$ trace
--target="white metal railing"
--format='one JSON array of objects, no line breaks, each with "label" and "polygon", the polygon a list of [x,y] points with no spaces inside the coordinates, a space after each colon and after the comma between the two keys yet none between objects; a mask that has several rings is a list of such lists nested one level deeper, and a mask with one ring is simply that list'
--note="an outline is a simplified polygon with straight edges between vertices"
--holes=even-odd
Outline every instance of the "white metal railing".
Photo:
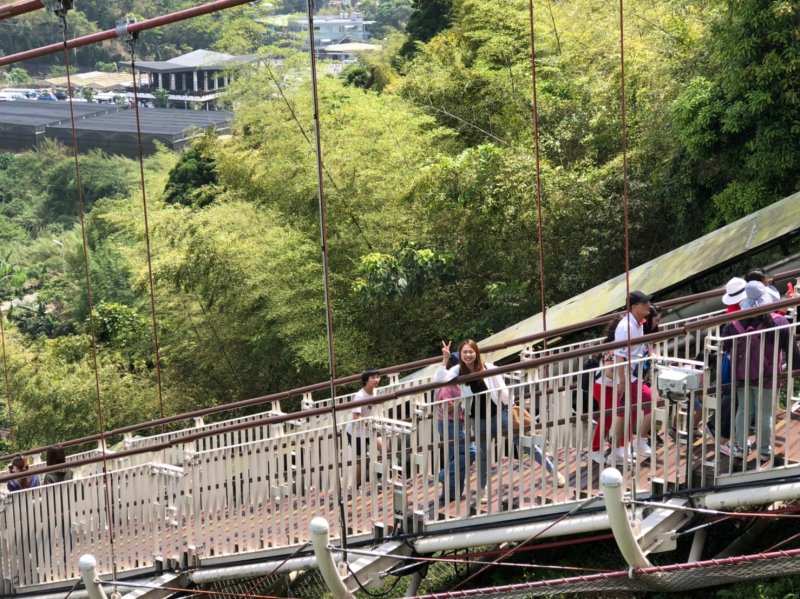
[{"label": "white metal railing", "polygon": [[[561,344],[546,348],[538,347],[539,343],[535,342],[526,345],[520,352],[521,359],[534,359],[552,356],[569,351],[595,346],[604,342],[605,337],[594,337],[589,339],[579,341],[566,344]],[[714,316],[724,313],[724,310],[716,310],[707,313],[659,323],[659,331],[665,331],[670,330]],[[683,351],[686,352],[686,343],[692,343],[692,337],[694,338],[695,347],[699,347],[700,335],[699,331],[692,336],[686,336],[683,341],[684,341]],[[655,352],[665,356],[666,352]],[[679,351],[676,347],[673,351]]]},{"label": "white metal railing", "polygon": [[[193,451],[227,446],[284,434],[284,431],[314,429],[324,425],[329,417],[325,415],[303,417],[277,425],[261,424],[257,421],[282,413],[279,402],[274,402],[270,410],[258,413],[210,423],[197,419],[194,426],[149,436],[138,436],[125,439],[121,448],[126,449],[146,447],[174,441],[193,434],[215,430],[230,425],[253,422],[254,427],[202,438],[193,442]],[[114,457],[114,452],[109,449],[107,467],[113,469],[125,468],[139,464],[154,462],[180,465],[184,458],[185,446],[175,446],[167,449],[122,458]],[[600,337],[587,340],[536,350],[532,345],[523,350],[522,357],[526,359],[556,356],[561,353],[600,344],[605,338]],[[664,342],[654,345],[654,351],[659,355],[689,355],[690,348],[699,348],[701,337],[699,332],[683,337],[680,341]],[[564,374],[576,370],[584,370],[587,366],[587,358],[554,362],[533,371],[528,376],[542,378],[556,374]],[[407,420],[411,419],[411,404],[406,397],[388,401],[379,407],[380,413],[394,419]],[[390,383],[375,390],[377,396],[432,382],[429,376],[400,382],[395,375],[390,377]],[[716,311],[709,314],[695,316],[661,324],[664,331],[722,312]],[[301,407],[307,409],[330,406],[330,398],[315,401],[309,392],[302,398]],[[92,475],[102,471],[102,464],[95,464],[78,469],[75,476]],[[337,395],[337,405],[345,405],[352,402],[355,392]],[[101,454],[97,449],[68,457],[68,461]],[[343,409],[340,413],[340,419],[345,422],[352,418],[352,411]],[[518,381],[519,377],[510,374],[505,377],[509,384]]]},{"label": "white metal railing", "polygon": [[[787,462],[795,458],[787,436],[791,428],[791,419],[796,401],[793,371],[800,367],[796,350],[797,322],[790,322],[776,327],[738,332],[728,327],[726,336],[716,335],[706,338],[706,364],[714,378],[704,399],[704,407],[713,417],[713,427],[716,432],[710,446],[714,454],[713,477],[732,476],[752,470],[773,469],[776,465],[777,448],[781,446],[782,461]],[[757,454],[757,459],[733,459],[721,460],[720,455],[733,453],[735,457]]]},{"label": "white metal railing", "polygon": [[[403,397],[389,400],[376,407],[380,413],[390,419],[401,420],[410,418],[411,410],[411,405],[406,398]],[[376,388],[375,395],[379,396],[426,384],[431,382],[431,376],[425,376],[403,381],[398,380],[398,376],[390,376],[390,382],[386,385]],[[305,409],[327,407],[331,405],[330,398],[314,400],[310,394],[306,394],[300,406]],[[345,406],[354,400],[356,392],[336,396],[336,406]],[[312,417],[307,420],[309,426],[313,427],[320,419],[324,420],[325,416],[320,417]],[[351,418],[351,412],[343,409],[343,417],[347,419]]]},{"label": "white metal railing", "polygon": [[[330,416],[326,414],[311,416],[298,415],[296,419],[277,424],[259,422],[274,415],[285,415],[276,402],[269,411],[208,423],[198,418],[193,426],[148,436],[127,437],[122,444],[122,450],[155,446],[168,442],[175,442],[189,436],[220,429],[228,426],[252,422],[252,427],[234,431],[227,431],[193,440],[188,448],[182,443],[168,448],[131,456],[117,457],[112,449],[107,450],[107,469],[118,469],[146,463],[155,462],[177,465],[183,463],[187,450],[198,451],[235,445],[282,435],[294,431],[311,430],[329,425]],[[402,397],[376,406],[377,415],[396,420],[411,420],[412,404],[409,399]],[[432,382],[430,377],[422,377],[402,382],[396,381],[376,389],[375,395],[378,396]],[[340,422],[352,421],[352,410],[346,409],[346,405],[354,400],[355,392],[337,396],[337,405],[345,406],[338,411]],[[308,393],[301,402],[302,409],[325,407],[330,405],[330,398],[314,401]],[[76,469],[76,476],[93,475],[102,472],[103,464],[97,463]],[[98,448],[69,456],[67,462],[102,454]]]},{"label": "white metal railing", "polygon": [[[196,556],[222,556],[272,547],[292,546],[306,537],[309,512],[327,515],[331,519],[337,518],[333,430],[328,427],[199,451],[184,449],[186,458],[181,467],[158,464],[144,464],[112,471],[108,473],[112,520],[108,519],[105,478],[100,474],[6,494],[0,501],[0,575],[22,588],[75,577],[78,556],[89,551],[99,558],[99,571],[111,571],[110,529],[114,534],[114,556],[118,571],[154,566],[155,561],[191,564]],[[374,522],[391,521],[391,494],[381,495],[377,489],[391,479],[393,457],[406,455],[411,424],[382,418],[365,418],[351,424],[339,423],[339,432],[348,431],[379,453],[355,455],[355,443],[345,443],[340,466],[351,500],[347,516],[357,534],[371,531]],[[357,472],[359,461],[365,460],[365,470]]]},{"label": "white metal railing", "polygon": [[[180,469],[161,465],[143,465],[110,473],[110,492],[108,496],[102,475],[47,485],[5,495],[0,501],[0,576],[18,588],[76,578],[78,559],[84,552],[102,556],[104,572],[109,570],[110,543],[109,530],[113,526],[115,551],[120,569],[127,570],[153,564],[155,556],[173,554],[179,541],[174,522],[169,516],[171,506],[180,501],[178,492],[182,474]],[[109,507],[113,517],[109,522]]]},{"label": "white metal railing", "polygon": [[[722,338],[715,326],[686,342],[686,334],[677,333],[663,356],[654,351],[632,361],[631,369],[653,381],[649,389],[641,375],[633,385],[619,384],[628,377],[626,362],[609,360],[591,368],[564,368],[545,377],[529,377],[508,387],[508,409],[492,409],[492,399],[470,395],[438,402],[434,391],[412,393],[392,402],[403,418],[371,417],[337,424],[342,443],[336,455],[330,415],[316,428],[261,435],[256,414],[250,434],[220,438],[200,447],[193,442],[175,445],[177,465],[139,464],[109,472],[110,498],[101,474],[8,494],[0,500],[0,576],[19,590],[76,577],[77,556],[88,549],[99,558],[99,571],[111,570],[110,530],[114,530],[114,552],[119,572],[165,564],[193,564],[198,560],[273,548],[292,548],[307,540],[307,521],[316,514],[338,522],[335,471],[341,470],[347,525],[353,535],[371,535],[378,524],[388,533],[413,530],[415,520],[451,520],[555,505],[598,494],[597,475],[606,464],[619,467],[629,488],[641,491],[658,482],[666,486],[699,487],[750,470],[761,471],[780,467],[774,456],[796,459],[785,437],[792,422],[783,407],[793,396],[793,354],[770,362],[772,416],[780,414],[782,423],[755,435],[758,442],[768,433],[772,453],[766,462],[731,460],[721,452],[722,390],[720,370],[722,349],[739,353],[745,338],[767,337],[767,331]],[[654,453],[649,459],[623,460],[612,451],[637,438],[637,432],[648,439]],[[755,394],[754,407],[765,425],[764,391]],[[705,337],[703,361],[693,361],[694,343]],[[717,434],[710,437],[700,425],[714,418]],[[603,450],[594,462],[591,450],[595,433]],[[795,324],[778,327],[794,342]],[[520,416],[515,426],[512,405]]]},{"label": "white metal railing", "polygon": [[[719,327],[712,327],[708,329],[700,329],[652,344],[650,348],[651,353],[663,357],[695,357],[701,355],[703,348],[702,342],[705,335],[717,333]],[[582,370],[594,366],[594,359],[588,355],[573,359],[554,360],[537,368],[529,370],[526,375],[530,379],[545,378],[559,374],[566,374],[573,371]],[[534,343],[526,345],[520,353],[521,360],[554,357],[570,351],[594,347],[606,341],[605,337],[595,337],[586,340],[544,348],[538,348]],[[659,323],[659,331],[669,331],[723,313],[725,310],[716,310],[711,312],[666,322]]]}]

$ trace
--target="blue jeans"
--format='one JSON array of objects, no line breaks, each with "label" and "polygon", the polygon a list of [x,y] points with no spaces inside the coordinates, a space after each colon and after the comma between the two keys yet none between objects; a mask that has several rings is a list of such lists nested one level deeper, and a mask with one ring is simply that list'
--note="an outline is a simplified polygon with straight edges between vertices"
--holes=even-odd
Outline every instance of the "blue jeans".
[{"label": "blue jeans", "polygon": [[[758,422],[760,437],[759,452],[761,456],[767,456],[772,452],[770,443],[773,430],[772,388],[759,388],[757,383],[750,383],[745,394],[745,381],[737,381],[736,396],[737,405],[734,426],[734,438],[736,443],[746,451],[746,442],[750,426]],[[745,404],[747,404],[747,414],[749,422],[745,423]],[[759,392],[761,396],[759,402]]]},{"label": "blue jeans", "polygon": [[[476,415],[474,425],[476,432],[476,436],[479,455],[479,482],[481,489],[486,486],[488,479],[488,460],[490,448],[489,443],[497,437],[497,416],[487,415],[491,420],[488,426],[488,432],[486,422],[482,419],[480,415]],[[544,464],[547,471],[551,473],[555,471],[555,467],[551,459],[545,456],[543,450],[536,444],[533,451],[537,463]],[[509,419],[508,408],[502,406],[500,416],[502,430],[504,434],[508,434],[508,425]],[[484,401],[484,398],[477,398],[476,401]]]},{"label": "blue jeans", "polygon": [[[445,459],[447,463],[443,463],[438,476],[439,481],[443,483],[448,482],[449,492],[446,496],[444,485],[440,496],[444,499],[445,497],[451,501],[463,494],[465,484],[466,472],[466,435],[463,421],[457,422],[453,420],[439,420],[436,425],[442,445],[445,450]],[[470,445],[470,459],[474,462],[476,453],[474,445]],[[458,494],[455,493],[458,481]]]}]

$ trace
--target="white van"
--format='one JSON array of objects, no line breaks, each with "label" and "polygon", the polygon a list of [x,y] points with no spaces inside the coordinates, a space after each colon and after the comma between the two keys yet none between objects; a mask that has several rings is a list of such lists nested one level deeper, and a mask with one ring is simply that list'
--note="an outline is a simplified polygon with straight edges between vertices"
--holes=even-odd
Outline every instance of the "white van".
[{"label": "white van", "polygon": [[3,89],[0,93],[0,101],[6,101],[25,100],[27,99],[25,95],[21,93],[17,92],[11,92]]}]

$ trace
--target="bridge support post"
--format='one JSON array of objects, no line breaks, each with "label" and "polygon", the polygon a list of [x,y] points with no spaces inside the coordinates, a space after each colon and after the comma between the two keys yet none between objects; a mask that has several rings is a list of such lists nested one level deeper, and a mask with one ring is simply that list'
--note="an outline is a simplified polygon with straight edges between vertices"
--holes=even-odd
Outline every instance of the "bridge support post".
[{"label": "bridge support post", "polygon": [[622,474],[615,468],[610,467],[603,470],[600,477],[600,482],[607,514],[614,538],[626,562],[633,568],[643,568],[652,566],[644,554],[636,539],[623,502],[623,481]]},{"label": "bridge support post", "polygon": [[[353,595],[348,591],[340,577],[338,572],[329,547],[329,525],[326,519],[318,516],[312,519],[310,523],[310,530],[313,546],[318,568],[327,586],[335,599],[353,599]],[[93,597],[90,599],[99,599]]]},{"label": "bridge support post", "polygon": [[707,528],[701,528],[694,533],[693,539],[688,560],[689,563],[700,561],[702,558],[703,549],[704,549],[707,536]]},{"label": "bridge support post", "polygon": [[90,599],[107,599],[105,592],[99,582],[96,571],[97,560],[92,554],[86,554],[80,557],[78,565],[79,571],[85,588]]},{"label": "bridge support post", "polygon": [[415,597],[424,578],[423,574],[419,571],[413,574],[410,581],[405,594],[405,597]]}]

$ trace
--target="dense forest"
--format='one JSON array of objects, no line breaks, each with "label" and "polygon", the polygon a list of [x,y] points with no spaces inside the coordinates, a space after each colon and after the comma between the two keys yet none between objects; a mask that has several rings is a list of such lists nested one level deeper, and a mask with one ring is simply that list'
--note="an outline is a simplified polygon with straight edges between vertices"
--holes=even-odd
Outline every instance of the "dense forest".
[{"label": "dense forest", "polygon": [[[329,213],[332,290],[338,372],[343,374],[433,355],[441,339],[482,338],[540,310],[531,101],[528,0],[362,0],[354,4],[374,24],[381,48],[337,75],[322,75],[320,92],[324,173]],[[328,371],[309,66],[301,40],[274,28],[269,16],[303,11],[306,0],[264,0],[225,12],[141,34],[138,50],[144,58],[163,59],[198,48],[262,55],[263,62],[239,75],[224,101],[236,116],[231,136],[206,135],[181,154],[162,149],[144,162],[166,414],[261,395],[325,379]],[[641,263],[800,190],[800,0],[626,0],[625,58],[632,266]],[[68,148],[46,143],[34,153],[0,154],[0,302],[5,302],[5,361],[17,445],[32,446],[88,434],[98,429],[90,321],[74,164]],[[622,145],[618,3],[605,0],[547,0],[536,2],[535,29],[541,138],[546,302],[557,303],[623,271]],[[88,151],[80,156],[97,341],[100,396],[107,428],[159,415],[139,166],[126,158]],[[138,19],[195,4],[194,0],[81,0],[68,19],[72,35],[110,28],[123,14]],[[58,41],[59,22],[42,11],[0,23],[0,54]],[[119,70],[129,58],[123,44],[111,43],[76,51],[79,70]],[[58,55],[0,71],[0,83],[21,85],[64,69]],[[738,593],[758,597],[797,596],[796,583],[787,579],[771,590],[755,584]]]},{"label": "dense forest", "polygon": [[[382,51],[321,82],[322,136],[330,219],[333,298],[338,370],[342,373],[431,355],[440,338],[483,337],[539,310],[527,1],[519,0],[372,0],[359,3],[366,15],[381,19]],[[325,378],[327,361],[307,56],[261,21],[261,16],[300,9],[303,2],[265,2],[141,35],[147,56],[166,58],[177,52],[202,47],[263,53],[265,64],[239,77],[226,101],[236,114],[234,134],[221,138],[208,135],[180,156],[163,150],[145,162],[166,412],[264,394]],[[785,196],[800,188],[799,2],[784,0],[631,0],[626,3],[626,67],[633,265],[638,264]],[[8,312],[6,351],[18,442],[23,445],[56,441],[94,431],[94,383],[74,169],[67,149],[49,144],[36,152],[0,155],[0,298],[26,298]],[[537,4],[536,29],[542,160],[546,301],[558,302],[622,271],[622,172],[617,4],[603,0],[554,0]],[[80,157],[85,192],[102,400],[110,427],[158,415],[138,168],[128,159],[89,152]],[[182,0],[83,1],[69,19],[74,33],[108,27],[125,10],[139,18],[192,3]],[[59,25],[44,12],[0,24],[0,49],[6,53],[53,40]],[[124,49],[112,45],[77,53],[81,70],[125,59]],[[25,65],[27,76],[59,66],[55,58],[49,64]],[[0,77],[23,77],[19,71],[5,70]]]}]

